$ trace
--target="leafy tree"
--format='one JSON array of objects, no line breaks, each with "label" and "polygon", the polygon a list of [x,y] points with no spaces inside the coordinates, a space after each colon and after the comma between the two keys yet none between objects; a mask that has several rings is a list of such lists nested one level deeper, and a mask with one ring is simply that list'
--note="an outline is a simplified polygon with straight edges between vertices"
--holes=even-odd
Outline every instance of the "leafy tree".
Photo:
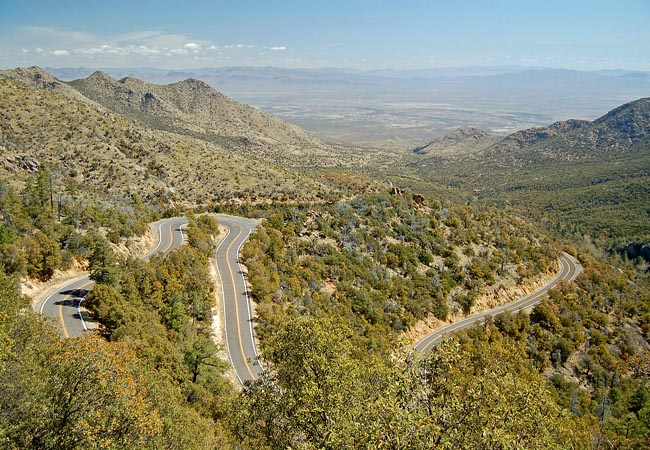
[{"label": "leafy tree", "polygon": [[117,257],[106,241],[101,238],[96,238],[93,248],[92,254],[89,259],[90,279],[96,282],[116,286],[119,281],[120,271],[117,262]]},{"label": "leafy tree", "polygon": [[[40,230],[35,230],[33,234],[23,239],[23,243],[25,250],[27,270],[27,274],[40,280],[48,280],[53,276],[54,272],[61,264],[62,258],[59,244]],[[14,259],[14,264],[19,262]]]},{"label": "leafy tree", "polygon": [[526,360],[521,348],[496,346],[463,350],[454,342],[446,342],[422,358],[390,361],[355,351],[348,338],[353,331],[340,324],[309,318],[293,318],[282,323],[274,334],[267,338],[265,354],[273,370],[246,388],[242,395],[235,431],[246,448],[463,448],[578,449],[589,445],[591,422],[587,419],[576,419],[556,404],[544,380]]}]

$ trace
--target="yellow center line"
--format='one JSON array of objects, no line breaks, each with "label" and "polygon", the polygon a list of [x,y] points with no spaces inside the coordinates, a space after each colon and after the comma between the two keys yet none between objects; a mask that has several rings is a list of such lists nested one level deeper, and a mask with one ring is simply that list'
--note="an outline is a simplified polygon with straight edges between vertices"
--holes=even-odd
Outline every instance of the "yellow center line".
[{"label": "yellow center line", "polygon": [[239,317],[239,312],[237,294],[235,285],[234,276],[229,260],[228,255],[233,245],[242,233],[243,231],[240,227],[240,230],[238,234],[229,245],[226,251],[226,261],[230,274],[232,284],[235,303],[237,331],[238,335],[240,350],[246,364],[245,364],[248,372],[252,380],[256,378],[251,370],[244,352],[241,333],[241,327]]},{"label": "yellow center line", "polygon": [[[69,333],[66,326],[64,317],[63,312],[63,303],[59,304],[59,317],[65,338],[69,338]],[[81,290],[92,285],[93,283],[92,281],[88,281],[88,282],[77,288],[74,290]],[[65,299],[69,299],[73,298],[72,295],[67,295]]]},{"label": "yellow center line", "polygon": [[[162,253],[164,255],[169,249],[173,244],[173,237],[174,239],[172,225],[170,222],[168,225],[170,237],[170,241],[166,248],[159,253]],[[162,236],[159,238],[162,239]]]},{"label": "yellow center line", "polygon": [[66,327],[63,314],[63,305],[62,302],[59,306],[59,316],[65,339],[69,338],[69,334]]},{"label": "yellow center line", "polygon": [[[58,312],[59,318],[65,339],[70,337],[65,321],[63,311],[63,303],[60,303]],[[163,251],[157,252],[163,254],[167,252],[172,246],[174,241],[173,230],[173,223],[168,223],[167,226],[169,230],[170,238],[169,243]],[[93,283],[89,282],[77,289],[82,289]],[[162,239],[162,227],[161,231],[159,239]],[[67,296],[66,299],[71,298],[71,296]],[[241,335],[240,337],[240,345],[241,343]],[[233,287],[234,285],[234,279],[233,281]],[[238,328],[239,326],[239,320],[238,322]],[[230,269],[230,265],[228,264],[228,265]],[[232,272],[231,275],[232,278]]]}]

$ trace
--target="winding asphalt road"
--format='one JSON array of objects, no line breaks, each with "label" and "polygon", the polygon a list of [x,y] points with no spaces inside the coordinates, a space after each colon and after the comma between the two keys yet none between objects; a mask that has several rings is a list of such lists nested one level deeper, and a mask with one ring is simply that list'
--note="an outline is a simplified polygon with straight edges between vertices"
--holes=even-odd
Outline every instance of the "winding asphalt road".
[{"label": "winding asphalt road", "polygon": [[547,292],[555,287],[562,281],[573,281],[583,269],[580,264],[575,258],[564,252],[559,258],[561,269],[560,273],[552,280],[540,289],[535,292],[512,303],[495,308],[491,310],[470,316],[459,321],[444,327],[429,335],[417,343],[414,348],[416,352],[420,353],[429,351],[443,340],[451,333],[470,328],[484,321],[486,317],[491,316],[493,317],[503,312],[508,312],[513,313],[530,308],[543,300],[544,296]]},{"label": "winding asphalt road", "polygon": [[254,220],[224,215],[216,215],[218,222],[229,230],[227,234],[216,249],[216,259],[219,276],[221,281],[224,312],[224,324],[226,340],[226,348],[233,367],[240,384],[255,380],[263,371],[259,363],[254,339],[252,317],[246,281],[239,260],[239,254],[242,246],[259,222]]},{"label": "winding asphalt road", "polygon": [[[81,303],[94,284],[86,274],[74,279],[50,293],[42,302],[38,308],[40,313],[52,319],[61,332],[63,337],[80,337],[87,328],[80,307]],[[156,247],[141,258],[147,260],[155,254],[165,255],[185,241],[181,229],[187,222],[187,218],[173,218],[160,221],[157,226],[159,241]]]},{"label": "winding asphalt road", "polygon": [[[225,215],[215,215],[218,222],[229,230],[215,251],[218,272],[221,280],[224,315],[224,324],[226,340],[226,349],[240,384],[256,379],[262,372],[254,340],[252,317],[246,282],[239,260],[239,251],[260,221]],[[42,302],[39,309],[40,313],[51,318],[60,330],[63,337],[80,337],[87,329],[80,307],[81,302],[95,283],[85,275],[74,279],[50,293]],[[185,217],[162,220],[157,225],[159,241],[155,248],[142,257],[145,261],[155,254],[165,255],[175,248],[183,244],[184,238],[181,228],[188,222]]]},{"label": "winding asphalt road", "polygon": [[[215,251],[217,267],[221,283],[224,312],[224,323],[227,351],[239,382],[243,384],[259,377],[263,370],[259,362],[254,336],[251,310],[246,281],[239,259],[239,255],[241,248],[259,222],[255,220],[225,215],[216,215],[218,222],[229,230]],[[546,293],[563,281],[573,281],[582,269],[578,261],[564,252],[559,258],[561,270],[556,277],[539,290],[512,303],[468,317],[440,329],[426,337],[416,344],[415,351],[422,353],[430,350],[451,333],[469,328],[483,321],[489,316],[495,316],[503,312],[515,312],[528,309],[541,301]],[[64,337],[79,337],[87,328],[80,310],[80,304],[94,284],[87,276],[81,276],[50,293],[43,301],[39,309],[41,313],[53,319]],[[158,227],[159,243],[142,258],[148,259],[155,254],[164,255],[184,242],[182,228],[187,222],[187,218],[174,218],[160,221]]]}]

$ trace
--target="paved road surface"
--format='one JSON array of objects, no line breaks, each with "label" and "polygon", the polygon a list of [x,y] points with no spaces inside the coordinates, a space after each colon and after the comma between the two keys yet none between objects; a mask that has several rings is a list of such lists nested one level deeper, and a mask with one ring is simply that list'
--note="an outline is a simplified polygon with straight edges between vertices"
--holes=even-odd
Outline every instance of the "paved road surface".
[{"label": "paved road surface", "polygon": [[450,333],[473,327],[476,323],[483,322],[487,316],[495,316],[506,311],[513,313],[527,309],[538,303],[543,299],[545,294],[556,286],[562,281],[573,281],[578,275],[582,269],[579,263],[576,259],[563,252],[559,259],[561,266],[561,270],[557,277],[549,283],[537,291],[512,303],[481,313],[473,315],[440,329],[424,338],[416,344],[415,348],[416,352],[425,352],[430,350],[445,338]]},{"label": "paved road surface", "polygon": [[[254,220],[224,215],[216,215],[218,222],[227,228],[228,232],[216,250],[216,259],[223,292],[224,314],[224,324],[226,339],[226,347],[234,369],[240,383],[253,380],[261,374],[262,369],[259,363],[254,338],[251,309],[245,280],[238,256],[242,246],[259,222]],[[87,329],[80,310],[80,304],[94,284],[87,276],[81,276],[67,283],[47,296],[40,306],[40,312],[53,320],[60,330],[63,337],[79,337]],[[165,255],[184,242],[181,227],[187,223],[187,218],[175,218],[162,221],[158,224],[159,241],[156,247],[142,257],[146,259],[155,254]]]},{"label": "paved road surface", "polygon": [[[63,337],[80,337],[87,328],[80,310],[80,303],[95,283],[85,275],[72,280],[48,295],[41,304],[39,309],[40,313],[52,319],[60,330]],[[176,247],[182,244],[184,240],[181,227],[187,223],[187,218],[173,218],[161,221],[158,225],[159,242],[155,248],[145,255],[142,259],[147,259],[155,254],[166,254]]]},{"label": "paved road surface", "polygon": [[226,339],[226,349],[240,384],[256,379],[261,373],[262,369],[259,363],[254,339],[252,317],[246,282],[239,261],[239,253],[242,246],[252,231],[257,226],[258,221],[231,216],[217,215],[217,221],[228,229],[228,234],[219,245],[216,251],[217,266],[222,285],[224,308],[224,323]]}]

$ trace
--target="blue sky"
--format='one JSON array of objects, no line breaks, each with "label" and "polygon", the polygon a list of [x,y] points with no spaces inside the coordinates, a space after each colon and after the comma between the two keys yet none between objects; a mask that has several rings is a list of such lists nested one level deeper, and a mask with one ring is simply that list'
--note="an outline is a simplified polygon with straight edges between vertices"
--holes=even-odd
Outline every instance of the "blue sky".
[{"label": "blue sky", "polygon": [[400,1],[334,0],[194,1],[112,0],[56,1],[0,0],[0,68],[33,65],[57,67],[154,67],[170,69],[244,65],[290,67],[344,67],[364,69],[387,68],[422,68],[476,66],[532,66],[577,69],[621,69],[650,70],[650,0],[458,0]]}]

